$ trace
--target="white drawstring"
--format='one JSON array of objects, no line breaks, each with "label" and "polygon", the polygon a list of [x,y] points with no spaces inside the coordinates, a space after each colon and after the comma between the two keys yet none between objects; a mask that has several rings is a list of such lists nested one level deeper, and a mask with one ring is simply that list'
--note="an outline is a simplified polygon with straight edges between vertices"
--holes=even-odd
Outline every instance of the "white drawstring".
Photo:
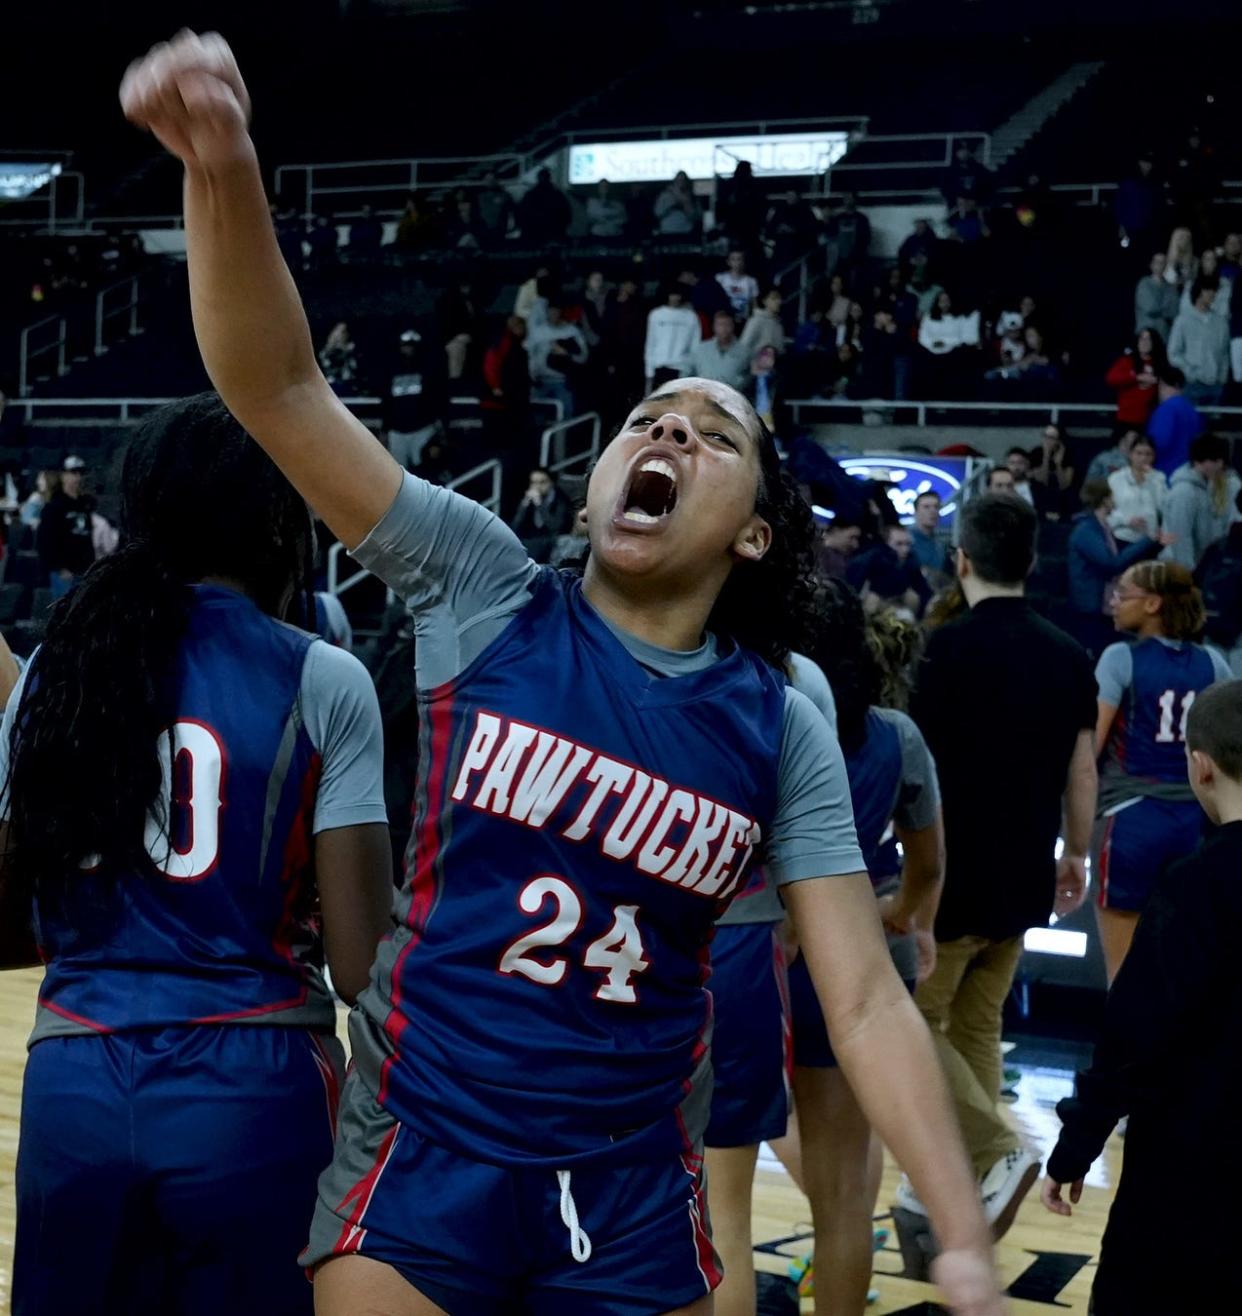
[{"label": "white drawstring", "polygon": [[588,1235],[580,1227],[576,1205],[571,1190],[571,1172],[564,1170],[557,1170],[556,1175],[561,1194],[560,1201],[560,1211],[562,1220],[569,1232],[573,1259],[580,1264],[587,1262],[592,1255],[592,1245]]}]

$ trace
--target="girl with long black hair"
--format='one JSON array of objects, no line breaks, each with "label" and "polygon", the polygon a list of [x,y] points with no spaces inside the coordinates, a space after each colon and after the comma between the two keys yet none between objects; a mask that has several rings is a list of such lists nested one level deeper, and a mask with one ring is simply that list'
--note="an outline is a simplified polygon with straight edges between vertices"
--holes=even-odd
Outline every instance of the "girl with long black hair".
[{"label": "girl with long black hair", "polygon": [[323,1178],[308,1251],[320,1316],[465,1316],[507,1308],[582,1316],[706,1316],[719,1275],[703,1209],[701,1144],[710,1088],[711,1001],[706,985],[712,927],[760,848],[798,924],[804,953],[859,1098],[928,1201],[943,1246],[937,1273],[955,1312],[995,1316],[1002,1310],[980,1206],[928,1035],[891,965],[853,832],[840,756],[821,718],[766,659],[790,645],[786,597],[809,543],[809,515],[782,474],[773,439],[736,391],[701,379],[672,381],[633,410],[593,471],[586,500],[591,553],[582,578],[534,567],[506,527],[483,508],[405,474],[332,393],[318,369],[295,288],[279,255],[247,122],[249,98],[226,43],[185,33],[132,67],[121,89],[125,111],[186,163],[187,230],[194,322],[207,368],[226,402],[362,563],[387,580],[416,613],[422,740],[411,853],[397,917],[350,1023],[355,1067],[346,1088],[335,1162]]},{"label": "girl with long black hair", "polygon": [[52,613],[45,638],[8,703],[0,739],[3,833],[0,891],[5,967],[46,963],[22,1097],[12,1311],[18,1316],[214,1311],[309,1314],[313,1299],[295,1258],[311,1219],[317,1174],[331,1157],[341,1060],[332,999],[321,970],[325,950],[338,992],[351,1002],[364,985],[392,901],[378,709],[368,674],[351,656],[278,619],[307,616],[314,538],[307,506],[211,393],[163,408],[146,419],[124,455],[121,549],[98,563]]}]

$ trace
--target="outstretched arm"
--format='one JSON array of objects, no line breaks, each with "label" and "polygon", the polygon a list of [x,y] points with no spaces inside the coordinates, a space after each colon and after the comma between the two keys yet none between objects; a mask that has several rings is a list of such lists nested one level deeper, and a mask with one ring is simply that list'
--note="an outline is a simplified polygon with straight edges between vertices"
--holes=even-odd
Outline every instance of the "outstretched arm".
[{"label": "outstretched arm", "polygon": [[992,1266],[990,1237],[954,1113],[928,1030],[892,965],[877,915],[870,882],[865,874],[790,882],[782,888],[841,1066],[867,1118],[906,1171],[928,1209],[942,1252],[932,1271],[956,1316],[998,1316],[1004,1309]]},{"label": "outstretched arm", "polygon": [[249,98],[229,46],[218,35],[183,32],[130,67],[120,89],[123,110],[134,123],[152,132],[185,166],[185,210],[192,310],[199,346],[210,378],[233,415],[265,449],[348,549],[356,546],[379,521],[395,497],[401,478],[400,468],[364,426],[338,401],[321,373],[297,291],[277,246],[256,154],[248,132]]}]

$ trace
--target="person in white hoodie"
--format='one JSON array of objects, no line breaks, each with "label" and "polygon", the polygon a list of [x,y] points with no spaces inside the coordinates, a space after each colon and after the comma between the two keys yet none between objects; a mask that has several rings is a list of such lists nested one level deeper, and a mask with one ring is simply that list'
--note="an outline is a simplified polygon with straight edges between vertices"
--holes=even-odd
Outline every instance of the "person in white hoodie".
[{"label": "person in white hoodie", "polygon": [[1192,288],[1192,305],[1182,307],[1173,325],[1168,348],[1168,361],[1186,375],[1185,395],[1196,405],[1219,405],[1229,371],[1229,322],[1213,311],[1218,289],[1213,282],[1199,279]]},{"label": "person in white hoodie", "polygon": [[1222,535],[1222,520],[1213,502],[1212,485],[1224,474],[1229,452],[1228,443],[1217,435],[1205,434],[1193,440],[1190,449],[1190,460],[1174,473],[1164,509],[1164,530],[1175,537],[1161,556],[1166,560],[1177,562],[1193,571],[1209,546]]},{"label": "person in white hoodie", "polygon": [[647,393],[670,379],[681,377],[688,373],[694,348],[702,339],[700,321],[693,309],[685,303],[684,286],[672,285],[667,292],[665,304],[652,310],[648,317],[644,358]]}]

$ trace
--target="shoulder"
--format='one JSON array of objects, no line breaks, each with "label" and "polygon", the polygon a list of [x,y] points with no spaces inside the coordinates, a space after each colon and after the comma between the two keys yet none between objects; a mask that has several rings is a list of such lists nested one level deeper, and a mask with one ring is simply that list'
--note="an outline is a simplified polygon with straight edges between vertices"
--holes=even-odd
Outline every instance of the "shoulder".
[{"label": "shoulder", "polygon": [[310,637],[303,667],[301,693],[305,708],[308,700],[318,703],[335,703],[343,696],[353,698],[374,694],[373,680],[366,667],[351,653],[316,637]]}]

